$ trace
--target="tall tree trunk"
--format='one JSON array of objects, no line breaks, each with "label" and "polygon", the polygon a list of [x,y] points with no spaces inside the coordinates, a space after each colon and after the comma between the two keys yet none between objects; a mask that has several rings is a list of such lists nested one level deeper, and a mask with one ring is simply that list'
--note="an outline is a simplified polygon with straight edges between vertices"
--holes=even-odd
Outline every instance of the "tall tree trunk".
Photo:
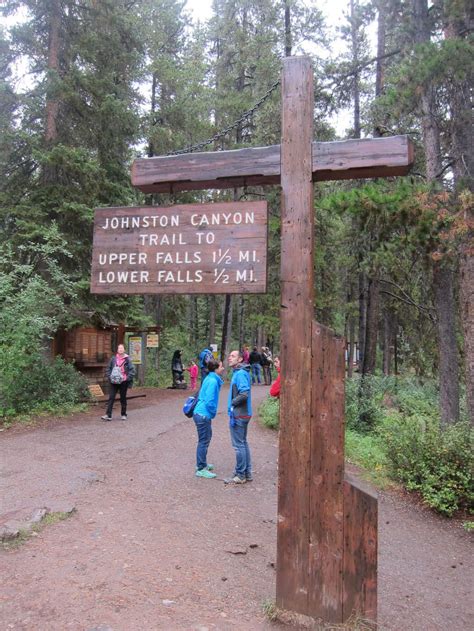
[{"label": "tall tree trunk", "polygon": [[285,57],[288,57],[292,55],[292,44],[291,21],[291,17],[290,0],[284,0],[284,10],[285,32]]},{"label": "tall tree trunk", "polygon": [[[472,86],[474,82],[474,73],[471,69],[463,79],[457,79],[451,89],[450,103],[452,126],[452,153],[454,161],[453,169],[455,188],[458,197],[465,191],[474,193],[474,137],[472,121]],[[474,425],[474,235],[474,207],[466,205],[465,216],[466,232],[462,239],[459,249],[460,312],[464,341],[464,367],[468,416]],[[468,3],[466,3],[466,12],[448,16],[445,32],[448,39],[465,39],[471,31],[469,27],[472,18],[468,13]]]},{"label": "tall tree trunk", "polygon": [[392,325],[390,311],[386,308],[384,309],[383,326],[383,375],[390,375],[391,371],[391,346],[392,338],[391,323]]},{"label": "tall tree trunk", "polygon": [[[352,61],[354,68],[359,67],[359,45],[358,28],[356,12],[356,8],[357,4],[356,0],[350,0],[350,13],[351,35]],[[360,117],[360,76],[358,72],[354,72],[353,87],[354,113],[353,114],[354,127],[353,138],[360,138],[361,134]]]},{"label": "tall tree trunk", "polygon": [[213,345],[216,341],[216,295],[211,295],[209,299],[209,343]]},{"label": "tall tree trunk", "polygon": [[45,140],[47,146],[52,145],[57,141],[58,133],[59,99],[57,95],[57,86],[55,85],[59,77],[59,57],[60,35],[61,11],[60,0],[54,0],[51,2],[50,15],[49,40],[48,45],[48,83],[49,87],[46,99],[46,109]]},{"label": "tall tree trunk", "polygon": [[230,309],[231,301],[231,295],[227,294],[225,296],[224,308],[222,329],[221,348],[221,361],[225,361],[224,360],[227,354],[228,337],[227,337],[229,328],[228,326]]},{"label": "tall tree trunk", "polygon": [[355,299],[355,289],[353,280],[351,278],[348,297],[349,307],[349,312],[347,326],[348,353],[347,374],[348,378],[351,378],[353,374],[353,367],[355,344],[355,320],[353,312],[353,308]]},{"label": "tall tree trunk", "polygon": [[[384,60],[386,41],[386,0],[378,0],[377,3],[378,18],[377,25],[377,58],[376,65],[375,88],[375,98],[379,97],[383,93],[384,79]],[[374,129],[374,137],[381,137],[383,133],[377,124]]]},{"label": "tall tree trunk", "polygon": [[[151,114],[151,121],[152,127],[155,123],[156,102],[157,80],[157,76],[156,72],[153,72],[152,77],[151,100],[150,112]],[[155,156],[153,143],[151,139],[151,133],[150,135],[148,146],[148,150],[147,154],[149,158]]]},{"label": "tall tree trunk", "polygon": [[433,274],[435,297],[435,302],[437,306],[440,362],[440,398],[441,420],[442,426],[459,420],[459,381],[458,358],[456,338],[455,313],[451,306],[454,302],[454,272],[443,262],[437,262],[434,266]]},{"label": "tall tree trunk", "polygon": [[244,326],[245,304],[245,297],[241,293],[239,303],[239,349],[242,350],[244,345]]},{"label": "tall tree trunk", "polygon": [[362,373],[365,353],[367,318],[367,277],[364,272],[359,272],[359,330],[358,334],[359,344],[359,355],[358,364],[359,372]]},{"label": "tall tree trunk", "polygon": [[[433,279],[435,299],[435,305],[438,317],[438,345],[440,357],[439,362],[440,396],[440,414],[442,424],[456,422],[459,417],[459,390],[457,348],[455,331],[456,313],[453,288],[454,278],[448,262],[438,262],[433,263]],[[435,89],[431,84],[422,86],[420,104],[426,167],[426,174],[428,182],[434,185],[439,184],[442,171],[442,166],[440,144],[440,132],[437,120],[437,109]],[[431,36],[427,0],[413,0],[413,9],[415,33],[415,43],[420,44],[430,42]],[[448,333],[447,326],[452,326],[452,330]]]},{"label": "tall tree trunk", "polygon": [[374,373],[376,365],[376,358],[378,331],[379,299],[379,281],[377,277],[369,280],[366,328],[365,341],[365,348],[362,371],[363,375]]}]

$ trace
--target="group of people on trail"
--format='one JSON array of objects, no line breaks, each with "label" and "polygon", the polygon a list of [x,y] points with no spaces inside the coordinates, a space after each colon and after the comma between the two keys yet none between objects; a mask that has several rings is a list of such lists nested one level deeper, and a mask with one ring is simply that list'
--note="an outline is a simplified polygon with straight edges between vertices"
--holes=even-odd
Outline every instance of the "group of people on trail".
[{"label": "group of people on trail", "polygon": [[252,384],[258,383],[260,386],[262,383],[262,370],[263,372],[263,381],[264,385],[270,385],[272,380],[271,367],[274,363],[271,351],[268,347],[262,346],[260,352],[257,346],[254,346],[251,352],[248,351],[248,347],[244,347],[244,361],[246,361],[250,364],[252,377]]},{"label": "group of people on trail", "polygon": [[[245,361],[245,351],[233,350],[228,354],[228,365],[232,370],[227,406],[231,442],[236,458],[234,473],[230,483],[242,484],[253,481],[251,455],[247,439],[248,425],[252,415],[251,386],[256,380],[260,383],[259,374],[255,375],[252,363],[252,352],[258,352],[256,346],[247,358],[251,361]],[[214,358],[211,349],[206,348],[199,354],[199,366],[193,361],[188,369],[190,373],[192,390],[196,389],[199,368],[201,372],[201,387],[197,396],[197,403],[194,409],[193,418],[197,431],[198,439],[196,451],[196,477],[215,478],[214,467],[207,460],[207,455],[212,436],[212,421],[217,413],[220,391],[224,382],[222,376],[225,369],[222,362]],[[110,387],[106,412],[100,419],[111,422],[113,405],[118,392],[120,395],[121,413],[120,420],[127,420],[127,390],[132,385],[135,372],[130,357],[126,354],[124,344],[119,344],[107,367],[106,374]],[[182,381],[184,373],[180,350],[175,350],[172,361],[173,380]],[[277,398],[280,394],[280,368],[279,357],[271,359],[278,373],[276,381],[271,385],[270,394]]]},{"label": "group of people on trail", "polygon": [[[250,367],[248,363],[244,362],[241,351],[235,350],[229,353],[228,364],[232,371],[227,406],[231,443],[236,455],[236,461],[233,478],[229,481],[235,484],[243,484],[253,480],[252,471],[251,454],[247,439],[248,425],[252,415]],[[212,421],[215,417],[217,412],[220,391],[223,383],[222,375],[225,369],[222,363],[213,357],[207,360],[205,368],[206,372],[204,376],[193,416],[197,431],[198,439],[196,451],[196,477],[215,478],[214,466],[207,461],[207,455],[212,436]]]}]

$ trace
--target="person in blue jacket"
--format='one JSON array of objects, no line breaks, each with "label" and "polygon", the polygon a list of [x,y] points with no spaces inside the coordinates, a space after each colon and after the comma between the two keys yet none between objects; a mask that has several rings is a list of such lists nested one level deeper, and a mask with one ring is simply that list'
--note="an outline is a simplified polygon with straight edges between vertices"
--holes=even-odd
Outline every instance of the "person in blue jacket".
[{"label": "person in blue jacket", "polygon": [[213,357],[212,351],[208,346],[201,351],[198,361],[201,375],[201,385],[209,372],[208,367],[208,363]]},{"label": "person in blue jacket", "polygon": [[222,375],[224,371],[223,363],[212,357],[207,363],[208,374],[205,379],[201,387],[198,397],[198,402],[194,410],[193,419],[195,423],[198,436],[198,440],[196,452],[196,477],[213,478],[217,476],[212,471],[214,467],[207,462],[207,455],[208,449],[212,436],[212,420],[216,415],[218,406],[220,389],[223,383]]},{"label": "person in blue jacket", "polygon": [[230,481],[236,484],[242,484],[253,480],[252,473],[251,455],[247,439],[248,425],[252,415],[250,365],[243,362],[242,353],[235,349],[228,355],[228,364],[233,370],[229,393],[228,404],[229,421],[231,440],[236,456],[236,463],[234,476]]}]

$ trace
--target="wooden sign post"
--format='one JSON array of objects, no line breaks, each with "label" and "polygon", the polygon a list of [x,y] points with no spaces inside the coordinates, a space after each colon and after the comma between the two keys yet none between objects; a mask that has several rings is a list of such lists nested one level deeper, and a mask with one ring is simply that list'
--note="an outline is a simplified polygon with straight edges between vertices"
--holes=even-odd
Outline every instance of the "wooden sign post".
[{"label": "wooden sign post", "polygon": [[[314,229],[313,182],[322,180],[407,175],[413,162],[413,146],[406,136],[327,143],[313,142],[313,84],[311,63],[306,57],[284,59],[282,87],[282,146],[161,157],[135,160],[132,170],[132,183],[146,193],[273,184],[281,184],[282,215],[281,230],[282,248],[281,279],[282,283],[281,320],[282,372],[279,462],[277,565],[277,604],[281,607],[330,622],[343,622],[356,612],[372,620],[376,619],[377,578],[377,499],[354,481],[344,477],[344,344],[327,329],[314,321],[313,236]],[[184,286],[185,293],[193,293],[196,287]],[[205,291],[218,293],[210,282]]]}]

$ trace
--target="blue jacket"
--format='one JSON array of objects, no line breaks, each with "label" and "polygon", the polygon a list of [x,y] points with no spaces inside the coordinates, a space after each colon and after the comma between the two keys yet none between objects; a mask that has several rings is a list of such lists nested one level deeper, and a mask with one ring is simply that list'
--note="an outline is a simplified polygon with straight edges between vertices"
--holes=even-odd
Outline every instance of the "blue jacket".
[{"label": "blue jacket", "polygon": [[223,381],[220,376],[211,371],[206,377],[203,382],[201,389],[199,393],[198,402],[194,410],[194,415],[198,414],[207,418],[212,419],[216,416],[219,398],[219,394]]},{"label": "blue jacket", "polygon": [[233,407],[233,413],[235,418],[249,418],[252,416],[251,395],[251,389],[250,366],[247,364],[240,364],[234,369],[230,385],[228,401],[228,409],[229,415]]}]

